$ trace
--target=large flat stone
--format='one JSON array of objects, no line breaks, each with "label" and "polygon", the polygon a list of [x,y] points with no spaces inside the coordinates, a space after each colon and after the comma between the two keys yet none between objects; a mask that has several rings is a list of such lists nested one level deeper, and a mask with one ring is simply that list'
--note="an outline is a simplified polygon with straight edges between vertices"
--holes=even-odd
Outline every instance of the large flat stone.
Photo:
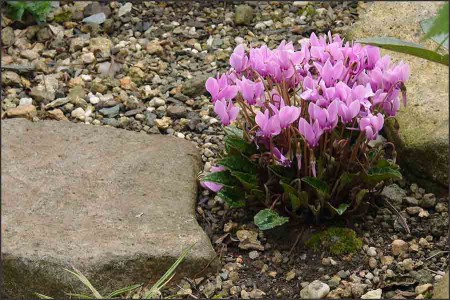
[{"label": "large flat stone", "polygon": [[[399,131],[395,130],[394,122],[388,123],[386,127],[389,139],[394,141],[398,146],[399,154],[398,159],[402,167],[424,184],[430,186],[429,181],[434,182],[444,187],[448,186],[449,109],[448,94],[448,67],[419,58],[382,49],[382,54],[389,54],[395,62],[402,60],[409,64],[411,72],[410,80],[407,84],[408,104],[406,108],[402,108],[397,117],[399,127]],[[435,49],[437,45],[430,41],[420,41],[422,33],[419,22],[433,16],[444,2],[391,2],[377,1],[368,5],[367,9],[347,37],[353,39],[372,37],[392,37],[421,44],[429,49]]]},{"label": "large flat stone", "polygon": [[192,143],[181,139],[67,122],[46,121],[32,122],[22,119],[2,120],[2,251],[4,283],[4,292],[11,297],[33,297],[33,292],[62,297],[64,292],[79,292],[80,283],[62,269],[72,265],[81,271],[102,291],[110,291],[130,284],[156,281],[177,258],[184,249],[196,241],[196,244],[177,271],[178,276],[192,276],[203,269],[215,254],[208,238],[196,221],[194,211],[197,189],[196,177],[200,169],[200,159],[198,151]]},{"label": "large flat stone", "polygon": [[449,275],[448,271],[447,271],[443,278],[436,284],[435,285],[433,289],[433,295],[432,299],[449,299],[450,296],[449,291]]}]

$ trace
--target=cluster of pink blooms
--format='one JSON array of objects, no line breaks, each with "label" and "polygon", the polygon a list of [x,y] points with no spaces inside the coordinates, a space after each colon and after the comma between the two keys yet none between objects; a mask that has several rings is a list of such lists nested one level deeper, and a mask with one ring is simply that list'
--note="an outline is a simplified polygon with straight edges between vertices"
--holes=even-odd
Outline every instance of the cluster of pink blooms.
[{"label": "cluster of pink blooms", "polygon": [[[344,42],[338,35],[332,36],[329,32],[328,36],[311,35],[310,39],[301,41],[301,48],[296,51],[292,43],[283,42],[274,50],[269,49],[266,45],[246,51],[242,44],[236,47],[230,58],[231,67],[226,73],[207,79],[206,88],[211,95],[214,110],[225,127],[235,122],[257,146],[265,145],[280,164],[287,165],[295,158],[302,155],[302,145],[298,144],[297,149],[292,149],[291,145],[298,136],[312,152],[322,145],[325,136],[335,130],[342,139],[344,130],[357,131],[366,142],[376,139],[386,117],[395,116],[400,106],[400,97],[406,106],[406,91],[405,84],[409,76],[409,66],[401,62],[397,64],[391,64],[389,55],[381,57],[379,48],[356,43]],[[329,134],[328,143],[333,135]]]}]

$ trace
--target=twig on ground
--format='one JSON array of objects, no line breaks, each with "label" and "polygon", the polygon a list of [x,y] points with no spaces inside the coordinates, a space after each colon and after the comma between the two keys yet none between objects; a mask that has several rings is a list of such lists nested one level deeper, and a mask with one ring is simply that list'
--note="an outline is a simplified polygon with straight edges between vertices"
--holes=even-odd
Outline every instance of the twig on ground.
[{"label": "twig on ground", "polygon": [[302,228],[296,239],[296,240],[290,250],[288,255],[292,255],[291,254],[297,245],[300,240],[300,239],[304,232],[305,228],[306,227],[302,227]]},{"label": "twig on ground", "polygon": [[425,259],[426,260],[430,259],[440,254],[448,253],[450,251],[440,251],[436,253]]},{"label": "twig on ground", "polygon": [[430,269],[425,267],[424,269],[425,269],[437,275],[442,275],[440,272],[436,271]]},{"label": "twig on ground", "polygon": [[194,275],[193,277],[194,279],[198,277],[197,276],[206,270],[214,260],[218,258],[220,260],[222,255],[222,251],[223,251],[224,246],[223,244],[219,254],[219,257],[216,256],[210,260],[204,268],[200,271],[195,274]]},{"label": "twig on ground", "polygon": [[[195,299],[197,299],[199,298],[192,294],[188,294],[186,295],[190,296]],[[185,289],[179,285],[177,283],[177,287],[184,291],[186,291],[186,289]]]},{"label": "twig on ground", "polygon": [[412,233],[411,232],[406,222],[406,221],[400,213],[388,200],[384,199],[384,200],[388,205],[391,210],[397,215],[401,225],[402,225],[408,234]]}]

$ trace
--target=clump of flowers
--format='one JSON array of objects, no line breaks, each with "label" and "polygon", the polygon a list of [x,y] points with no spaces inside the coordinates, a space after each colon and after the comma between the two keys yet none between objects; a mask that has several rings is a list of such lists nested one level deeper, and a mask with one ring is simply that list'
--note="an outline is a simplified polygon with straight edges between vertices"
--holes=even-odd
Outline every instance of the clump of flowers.
[{"label": "clump of flowers", "polygon": [[312,216],[317,220],[358,212],[366,203],[370,195],[380,190],[387,181],[400,179],[401,175],[395,162],[395,149],[391,143],[383,142],[379,135],[387,118],[394,117],[399,109],[401,100],[406,106],[406,91],[405,84],[409,76],[409,66],[403,63],[391,64],[389,55],[381,57],[379,48],[344,41],[337,35],[319,36],[314,35],[302,41],[300,49],[295,50],[293,44],[284,41],[273,51],[265,45],[245,51],[244,45],[238,45],[230,57],[231,68],[225,73],[207,80],[206,89],[210,93],[215,112],[223,123],[225,132],[225,153],[208,175],[202,179],[202,185],[217,193],[232,207],[251,206],[263,208],[255,217],[255,223],[262,229],[269,229],[284,223],[290,218],[308,218]]}]

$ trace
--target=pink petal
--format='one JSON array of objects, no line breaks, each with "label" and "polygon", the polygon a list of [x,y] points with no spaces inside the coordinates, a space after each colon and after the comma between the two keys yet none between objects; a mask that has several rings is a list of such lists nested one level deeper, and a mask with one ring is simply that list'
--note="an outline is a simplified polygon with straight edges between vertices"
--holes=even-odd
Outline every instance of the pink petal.
[{"label": "pink petal", "polygon": [[349,109],[350,114],[351,118],[353,118],[358,115],[358,114],[360,111],[360,102],[356,100],[357,101],[354,101],[350,104]]},{"label": "pink petal", "polygon": [[219,90],[219,86],[216,79],[211,77],[209,78],[208,78],[205,84],[206,90],[210,93],[213,98],[218,94]]},{"label": "pink petal", "polygon": [[215,102],[214,109],[215,113],[219,116],[221,120],[224,125],[229,125],[229,117],[226,109],[226,105],[223,100],[219,100]]}]

